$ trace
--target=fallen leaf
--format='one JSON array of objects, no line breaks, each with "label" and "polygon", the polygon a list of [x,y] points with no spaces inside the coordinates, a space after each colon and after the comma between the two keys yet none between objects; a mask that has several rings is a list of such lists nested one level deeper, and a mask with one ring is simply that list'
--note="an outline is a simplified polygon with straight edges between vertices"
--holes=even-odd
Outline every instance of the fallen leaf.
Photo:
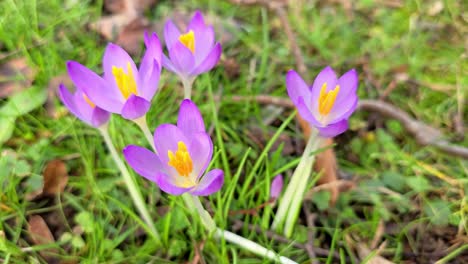
[{"label": "fallen leaf", "polygon": [[5,98],[10,96],[31,86],[33,80],[37,72],[36,70],[28,66],[26,58],[17,58],[6,62],[0,66],[0,98]]},{"label": "fallen leaf", "polygon": [[[337,181],[337,165],[336,156],[333,149],[331,147],[320,153],[316,155],[316,159],[314,165],[314,170],[317,172],[322,172],[322,176],[320,178],[317,183],[318,185],[331,183]],[[304,134],[306,141],[308,140],[311,134],[311,128],[307,121],[305,121],[298,113],[297,118]],[[339,194],[339,189],[338,185],[331,184],[329,190],[331,194],[330,199],[330,206],[333,206],[338,198]],[[324,148],[333,144],[333,139],[329,138],[325,140],[320,148]]]},{"label": "fallen leaf", "polygon": [[[105,0],[105,9],[113,14],[109,16],[104,16],[96,22],[90,24],[90,28],[98,32],[108,40],[117,40],[118,45],[123,45],[125,49],[129,47],[134,52],[129,52],[134,54],[139,52],[139,48],[144,30],[149,29],[151,24],[141,15],[143,11],[155,4],[157,0]],[[140,35],[137,38],[136,35]]]},{"label": "fallen leaf", "polygon": [[117,38],[116,43],[126,50],[130,54],[135,55],[139,54],[141,49],[145,30],[151,32],[151,25],[147,19],[142,17],[137,17],[123,28],[119,34]]},{"label": "fallen leaf", "polygon": [[[27,228],[28,234],[30,238],[34,245],[43,245],[48,244],[55,243],[55,240],[48,226],[44,220],[40,215],[34,215],[29,218]],[[58,253],[56,249],[48,248],[50,249],[45,249],[40,251],[41,256],[42,256],[46,259],[47,263],[57,263],[57,259],[50,255]]]},{"label": "fallen leaf", "polygon": [[[364,263],[373,264],[394,264],[394,262],[388,260],[380,256],[379,257],[379,252],[384,248],[380,248],[376,250],[378,252],[374,253],[363,243],[357,243],[356,248],[357,246],[357,251],[360,259],[363,260],[365,259],[368,260]],[[367,259],[367,258],[371,253],[374,254],[371,258]]]},{"label": "fallen leaf", "polygon": [[46,166],[43,173],[44,183],[42,193],[43,195],[54,196],[57,194],[62,193],[68,181],[68,174],[66,166],[64,162],[60,160],[56,159],[49,162]]}]

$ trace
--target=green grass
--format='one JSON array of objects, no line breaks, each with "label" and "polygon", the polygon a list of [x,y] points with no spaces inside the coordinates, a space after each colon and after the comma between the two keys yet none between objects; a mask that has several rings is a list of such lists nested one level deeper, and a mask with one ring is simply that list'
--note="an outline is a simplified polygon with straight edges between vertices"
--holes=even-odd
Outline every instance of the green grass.
[{"label": "green grass", "polygon": [[[4,263],[20,263],[45,262],[39,253],[45,246],[33,246],[27,234],[28,216],[39,213],[47,221],[57,242],[51,246],[61,259],[85,263],[179,263],[193,259],[198,245],[204,240],[203,259],[208,263],[270,263],[232,245],[208,238],[199,220],[191,217],[181,198],[162,194],[155,185],[141,178],[137,179],[164,244],[160,246],[142,232],[139,218],[119,174],[97,131],[85,125],[66,112],[60,101],[54,100],[60,118],[49,118],[43,106],[16,119],[12,138],[3,145],[0,156],[0,227],[7,238],[0,238],[0,260]],[[311,211],[317,214],[315,246],[329,249],[340,256],[341,263],[355,262],[357,254],[349,238],[368,244],[375,236],[380,221],[384,221],[387,258],[397,262],[408,259],[407,252],[419,252],[434,230],[441,230],[449,240],[455,239],[452,230],[467,232],[468,161],[442,154],[433,148],[421,146],[394,120],[376,120],[372,113],[356,112],[350,120],[350,130],[338,138],[336,148],[340,169],[350,174],[357,183],[355,190],[341,194],[336,206],[329,209],[327,193],[319,193],[313,198]],[[401,8],[385,7],[372,1],[356,1],[352,17],[348,17],[341,5],[312,1],[289,8],[289,18],[310,73],[303,77],[310,82],[324,66],[330,65],[341,73],[355,67],[360,74],[359,97],[376,99],[395,78],[396,69],[405,65],[409,79],[425,83],[450,85],[454,89],[443,92],[409,82],[399,83],[386,99],[416,118],[442,130],[449,139],[455,138],[453,118],[458,110],[457,96],[468,84],[466,55],[464,50],[462,8],[458,1],[444,1],[444,9],[434,17],[428,14],[429,5],[424,1],[406,1]],[[240,7],[225,1],[158,1],[157,6],[144,14],[154,22],[176,7],[191,12],[197,8],[217,18],[231,36],[231,41],[223,44],[223,58],[233,58],[239,65],[239,77],[229,77],[222,65],[198,78],[194,86],[193,97],[204,117],[207,127],[214,126],[212,137],[215,146],[213,167],[222,168],[226,176],[223,190],[202,200],[214,214],[214,219],[220,227],[231,230],[236,219],[268,229],[274,209],[268,208],[259,211],[257,215],[228,215],[230,211],[253,208],[268,200],[270,180],[279,172],[290,177],[299,154],[282,156],[281,149],[264,149],[246,134],[254,128],[273,134],[292,112],[287,110],[272,124],[263,124],[267,114],[265,107],[252,102],[231,102],[230,95],[268,94],[287,97],[284,82],[284,73],[296,65],[289,51],[289,43],[275,14],[262,7]],[[46,89],[51,78],[65,72],[66,60],[76,60],[98,72],[106,42],[96,33],[88,30],[86,24],[101,17],[102,1],[6,0],[0,3],[0,53],[10,54],[2,63],[13,57],[26,57],[30,66],[39,69],[33,86]],[[164,71],[163,82],[147,117],[151,131],[161,123],[175,122],[182,89],[176,77]],[[46,162],[56,158],[64,159],[69,169],[70,177],[65,193],[56,199],[26,200],[24,196],[41,187],[41,174]],[[118,151],[130,143],[150,147],[136,126],[114,115],[109,129]],[[287,243],[277,243],[244,227],[238,233],[301,263],[308,262],[308,253]],[[304,244],[308,229],[302,216],[291,239]],[[300,138],[300,132],[294,120],[286,125],[282,134]],[[466,255],[466,247],[455,248],[438,258]],[[453,186],[436,176],[438,172],[459,181],[461,186]],[[322,257],[320,263],[337,263],[336,259]],[[226,19],[234,19],[236,27],[224,24]],[[211,96],[221,94],[223,99],[215,103]],[[462,106],[464,119],[468,121],[468,112]],[[459,145],[468,146],[466,138]],[[422,260],[432,262],[438,259]]]}]

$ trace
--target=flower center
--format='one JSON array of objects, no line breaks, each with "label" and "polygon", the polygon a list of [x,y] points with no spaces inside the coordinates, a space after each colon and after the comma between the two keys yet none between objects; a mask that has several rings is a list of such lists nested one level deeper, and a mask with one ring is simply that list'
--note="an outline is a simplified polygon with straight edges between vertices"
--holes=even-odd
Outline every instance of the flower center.
[{"label": "flower center", "polygon": [[180,175],[186,177],[192,172],[193,168],[193,163],[189,153],[185,144],[181,141],[179,141],[178,144],[178,148],[175,154],[170,150],[169,149],[168,154],[169,160],[168,165],[171,166],[176,169],[179,174]]},{"label": "flower center", "polygon": [[329,114],[329,113],[333,107],[337,96],[340,90],[340,86],[336,85],[335,89],[328,91],[329,92],[326,91],[327,85],[325,82],[322,86],[319,97],[318,102],[318,110],[321,115],[325,115]]},{"label": "flower center", "polygon": [[135,79],[132,71],[130,62],[128,62],[127,65],[127,73],[125,73],[122,67],[120,67],[112,66],[112,73],[114,76],[117,85],[121,93],[124,97],[126,100],[132,94],[137,94],[137,87]]},{"label": "flower center", "polygon": [[83,93],[83,97],[86,102],[93,108],[95,108],[96,105],[93,103],[85,93]]},{"label": "flower center", "polygon": [[195,39],[194,32],[191,30],[185,34],[180,35],[179,37],[179,41],[185,46],[193,53],[194,53],[195,49]]}]

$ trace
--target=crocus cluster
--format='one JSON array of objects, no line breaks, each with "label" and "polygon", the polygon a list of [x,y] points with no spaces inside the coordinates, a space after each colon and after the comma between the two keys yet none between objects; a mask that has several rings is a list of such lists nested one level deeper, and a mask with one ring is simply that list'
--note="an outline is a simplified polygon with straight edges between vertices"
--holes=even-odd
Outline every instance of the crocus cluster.
[{"label": "crocus cluster", "polygon": [[312,86],[308,86],[298,73],[292,70],[287,73],[286,78],[286,83],[288,95],[296,106],[301,116],[312,126],[319,130],[320,135],[324,137],[334,137],[346,131],[348,127],[348,120],[351,114],[355,111],[358,102],[358,98],[356,93],[358,85],[358,77],[356,71],[353,69],[347,72],[338,79],[332,68],[328,66],[321,71],[315,79]]},{"label": "crocus cluster", "polygon": [[[74,95],[64,86],[60,84],[59,91],[60,99],[73,114],[89,125],[100,128],[106,125],[112,113],[120,114],[125,119],[136,120],[145,116],[151,105],[151,101],[157,90],[162,66],[178,75],[184,83],[192,83],[196,76],[210,70],[218,63],[221,53],[221,44],[215,43],[213,27],[205,24],[202,14],[197,10],[190,22],[185,33],[181,34],[171,20],[166,23],[164,34],[169,57],[163,55],[161,44],[156,33],[151,34],[145,33],[144,42],[146,49],[138,68],[127,52],[116,44],[110,43],[106,47],[102,61],[103,77],[77,62],[73,61],[67,62],[67,70],[76,88]],[[164,191],[176,196],[186,192],[199,196],[208,195],[219,190],[224,182],[223,172],[217,168],[206,173],[204,172],[211,161],[213,149],[213,144],[205,129],[202,117],[196,105],[191,100],[184,100],[181,105],[177,125],[165,124],[159,126],[154,133],[154,144],[157,154],[145,148],[132,145],[124,148],[124,156],[132,168],[144,177],[156,183]]]}]

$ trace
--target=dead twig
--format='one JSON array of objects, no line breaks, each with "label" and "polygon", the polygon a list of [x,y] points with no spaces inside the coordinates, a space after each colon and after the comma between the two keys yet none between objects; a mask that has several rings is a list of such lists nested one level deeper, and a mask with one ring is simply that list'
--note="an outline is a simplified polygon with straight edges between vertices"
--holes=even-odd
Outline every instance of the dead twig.
[{"label": "dead twig", "polygon": [[[413,135],[417,143],[424,146],[432,146],[447,154],[468,159],[468,148],[463,147],[452,144],[443,138],[443,135],[441,131],[413,118],[407,113],[400,109],[388,103],[380,101],[368,99],[359,100],[358,109],[371,112],[376,112],[382,115],[399,121],[410,134]],[[294,105],[289,99],[266,95],[248,96],[243,96],[235,95],[230,98],[232,102],[254,101],[260,104],[272,104],[294,109]]]},{"label": "dead twig", "polygon": [[315,238],[315,226],[314,222],[315,222],[316,215],[310,212],[309,210],[310,206],[310,202],[306,201],[304,203],[303,209],[306,216],[306,220],[308,229],[307,238],[307,243],[305,244],[305,248],[308,254],[312,264],[317,264],[318,262],[316,258],[317,258],[315,253],[314,244],[313,245]]}]

